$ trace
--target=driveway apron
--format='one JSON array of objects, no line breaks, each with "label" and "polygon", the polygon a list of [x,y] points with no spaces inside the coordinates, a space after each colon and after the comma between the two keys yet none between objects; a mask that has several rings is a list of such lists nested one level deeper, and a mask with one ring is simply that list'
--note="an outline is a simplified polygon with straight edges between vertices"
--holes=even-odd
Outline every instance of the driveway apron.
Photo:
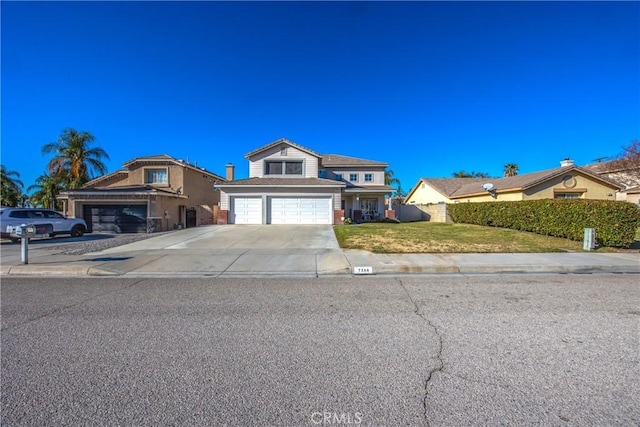
[{"label": "driveway apron", "polygon": [[344,273],[350,270],[349,264],[339,246],[331,225],[214,225],[183,230],[88,255],[105,262],[100,265],[106,274],[149,275],[203,274],[232,276],[281,274],[308,276],[315,276],[319,274]]}]

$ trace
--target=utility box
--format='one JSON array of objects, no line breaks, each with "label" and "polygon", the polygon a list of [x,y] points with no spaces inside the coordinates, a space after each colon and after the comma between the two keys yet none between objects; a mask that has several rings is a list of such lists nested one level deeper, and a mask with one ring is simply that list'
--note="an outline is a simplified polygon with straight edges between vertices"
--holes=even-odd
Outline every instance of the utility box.
[{"label": "utility box", "polygon": [[596,232],[595,228],[585,228],[584,231],[583,250],[588,251],[595,249]]}]

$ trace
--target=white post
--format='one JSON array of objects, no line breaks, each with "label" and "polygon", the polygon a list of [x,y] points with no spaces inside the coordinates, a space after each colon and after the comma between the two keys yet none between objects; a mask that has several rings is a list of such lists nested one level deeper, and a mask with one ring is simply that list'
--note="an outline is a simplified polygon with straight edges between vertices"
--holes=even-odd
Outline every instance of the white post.
[{"label": "white post", "polygon": [[28,264],[28,244],[29,238],[27,237],[22,237],[21,240],[21,260],[23,264]]}]

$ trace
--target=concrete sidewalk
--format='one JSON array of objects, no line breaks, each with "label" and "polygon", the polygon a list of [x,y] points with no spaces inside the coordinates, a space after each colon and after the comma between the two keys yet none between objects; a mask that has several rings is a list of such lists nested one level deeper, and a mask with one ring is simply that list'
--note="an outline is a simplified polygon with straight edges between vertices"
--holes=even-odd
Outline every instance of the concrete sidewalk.
[{"label": "concrete sidewalk", "polygon": [[61,255],[41,250],[30,253],[28,265],[23,265],[19,260],[4,263],[0,267],[2,276],[45,275],[68,276],[134,276],[147,277],[170,276],[204,276],[221,277],[256,276],[300,276],[345,275],[354,273],[354,267],[370,267],[373,274],[459,274],[520,273],[640,273],[640,253],[634,253],[464,254],[374,254],[360,250],[312,249],[249,249],[243,248],[222,250],[185,248],[165,249],[144,249],[138,243],[93,254],[79,255]]}]

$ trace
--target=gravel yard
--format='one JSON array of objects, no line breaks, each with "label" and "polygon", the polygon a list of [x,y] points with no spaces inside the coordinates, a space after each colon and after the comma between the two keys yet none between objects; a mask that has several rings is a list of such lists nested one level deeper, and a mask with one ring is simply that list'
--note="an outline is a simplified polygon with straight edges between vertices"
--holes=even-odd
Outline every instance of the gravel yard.
[{"label": "gravel yard", "polygon": [[166,232],[130,234],[98,235],[94,234],[84,235],[86,240],[70,242],[63,242],[61,238],[61,244],[42,245],[40,246],[30,245],[30,250],[38,250],[43,249],[65,255],[80,255],[88,253],[97,252],[111,248],[155,237],[173,232],[174,231],[166,231]]}]

